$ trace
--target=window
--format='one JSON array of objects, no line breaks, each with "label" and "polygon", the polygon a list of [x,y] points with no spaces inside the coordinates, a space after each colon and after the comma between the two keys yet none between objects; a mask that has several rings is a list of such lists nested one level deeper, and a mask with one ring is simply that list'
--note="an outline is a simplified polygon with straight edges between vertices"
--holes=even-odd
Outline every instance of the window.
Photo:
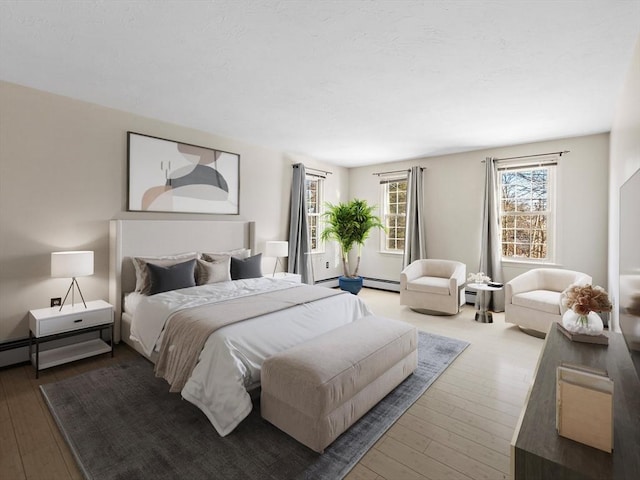
[{"label": "window", "polygon": [[555,170],[556,161],[540,165],[498,166],[498,179],[502,256],[504,260],[554,261],[553,240],[555,223],[554,214]]},{"label": "window", "polygon": [[324,178],[312,175],[306,175],[305,184],[305,190],[307,210],[309,234],[311,248],[311,252],[322,252],[320,239],[321,229],[321,217],[324,210],[323,192]]},{"label": "window", "polygon": [[387,230],[383,235],[382,249],[383,251],[396,253],[404,251],[405,241],[407,185],[407,178],[384,179],[380,182],[382,193],[382,210],[383,222]]}]

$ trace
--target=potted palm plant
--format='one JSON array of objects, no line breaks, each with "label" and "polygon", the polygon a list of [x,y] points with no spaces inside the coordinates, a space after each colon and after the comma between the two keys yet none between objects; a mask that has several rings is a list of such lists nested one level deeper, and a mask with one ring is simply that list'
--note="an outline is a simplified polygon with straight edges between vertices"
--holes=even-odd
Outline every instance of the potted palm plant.
[{"label": "potted palm plant", "polygon": [[[371,230],[375,228],[385,229],[379,217],[373,214],[374,206],[369,206],[366,200],[354,199],[346,203],[331,204],[327,202],[327,209],[323,215],[326,226],[321,235],[321,239],[325,241],[329,239],[337,241],[340,247],[344,276],[339,278],[339,286],[343,290],[356,294],[362,289],[363,279],[358,274],[361,256],[362,247]],[[357,257],[355,268],[350,269],[349,254],[354,247],[357,247]]]}]

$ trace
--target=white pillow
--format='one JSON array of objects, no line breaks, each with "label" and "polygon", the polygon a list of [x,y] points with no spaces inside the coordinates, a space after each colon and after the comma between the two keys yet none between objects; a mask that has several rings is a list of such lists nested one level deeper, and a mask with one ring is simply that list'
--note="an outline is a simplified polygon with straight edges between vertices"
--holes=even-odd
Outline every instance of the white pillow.
[{"label": "white pillow", "polygon": [[245,259],[251,256],[251,249],[245,248],[236,249],[222,252],[201,253],[201,258],[206,261],[212,261],[223,260],[224,258],[233,257],[240,259]]},{"label": "white pillow", "polygon": [[231,256],[224,256],[224,258],[212,261],[207,261],[200,259],[197,260],[196,271],[196,285],[203,285],[217,283],[231,280],[230,271]]},{"label": "white pillow", "polygon": [[151,263],[155,265],[164,266],[169,266],[186,261],[197,258],[198,256],[197,252],[188,252],[188,253],[172,255],[152,257],[133,257],[132,259],[136,273],[136,286],[135,291],[148,295],[150,291],[150,279],[147,267],[147,263]]}]

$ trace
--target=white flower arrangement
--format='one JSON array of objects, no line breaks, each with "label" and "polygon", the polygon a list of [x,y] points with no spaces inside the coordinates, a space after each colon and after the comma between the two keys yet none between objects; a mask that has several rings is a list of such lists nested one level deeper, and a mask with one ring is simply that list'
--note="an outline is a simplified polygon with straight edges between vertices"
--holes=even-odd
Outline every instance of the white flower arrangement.
[{"label": "white flower arrangement", "polygon": [[491,282],[491,278],[487,276],[486,276],[484,272],[479,272],[477,273],[469,273],[468,277],[467,278],[467,283],[487,283]]}]

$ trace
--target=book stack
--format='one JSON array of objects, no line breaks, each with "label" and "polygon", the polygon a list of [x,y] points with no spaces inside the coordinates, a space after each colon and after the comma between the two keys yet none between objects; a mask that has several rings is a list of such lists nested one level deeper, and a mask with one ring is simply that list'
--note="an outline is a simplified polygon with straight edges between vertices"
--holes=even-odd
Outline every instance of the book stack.
[{"label": "book stack", "polygon": [[560,435],[576,441],[610,453],[613,449],[613,382],[608,376],[606,371],[575,364],[562,363],[557,369],[556,410],[556,427]]},{"label": "book stack", "polygon": [[557,329],[561,332],[568,338],[572,341],[597,344],[608,345],[609,341],[608,335],[604,332],[598,335],[591,335],[575,333],[571,332],[565,328],[561,323],[556,323]]}]

